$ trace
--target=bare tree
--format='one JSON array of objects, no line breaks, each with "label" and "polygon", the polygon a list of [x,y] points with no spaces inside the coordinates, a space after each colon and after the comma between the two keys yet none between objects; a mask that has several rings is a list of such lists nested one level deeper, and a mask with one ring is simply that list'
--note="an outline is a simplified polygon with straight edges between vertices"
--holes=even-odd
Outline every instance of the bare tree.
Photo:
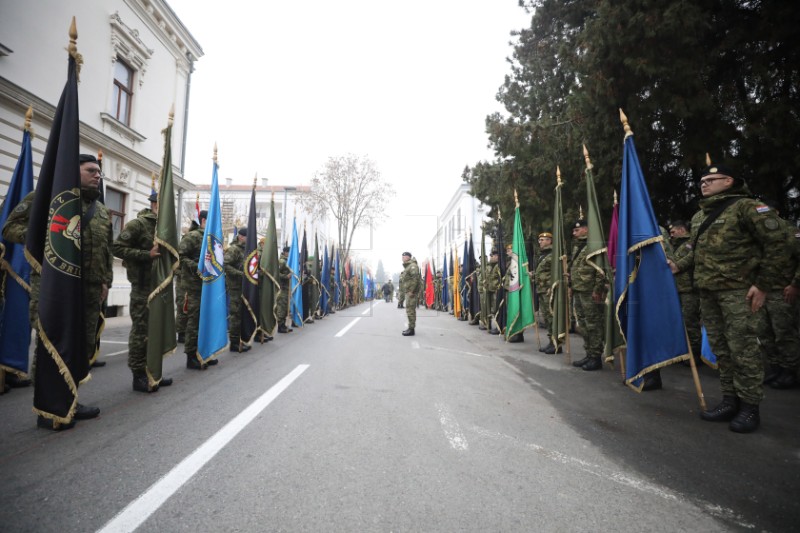
[{"label": "bare tree", "polygon": [[393,187],[382,179],[374,161],[370,160],[365,156],[348,155],[329,158],[323,170],[316,173],[311,185],[311,190],[300,197],[299,202],[314,219],[322,219],[329,211],[337,221],[338,241],[342,257],[348,257],[355,231],[362,226],[379,224],[385,217],[385,206],[395,194]]}]

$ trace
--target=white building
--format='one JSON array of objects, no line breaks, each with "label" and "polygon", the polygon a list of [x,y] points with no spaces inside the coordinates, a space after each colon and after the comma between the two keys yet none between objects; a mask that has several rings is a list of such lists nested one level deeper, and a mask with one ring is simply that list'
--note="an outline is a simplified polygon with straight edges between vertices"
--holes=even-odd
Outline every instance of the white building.
[{"label": "white building", "polygon": [[[480,252],[481,225],[488,220],[487,215],[490,209],[470,194],[470,186],[465,183],[459,186],[440,215],[437,226],[437,232],[430,241],[428,247],[428,254],[438,264],[443,256],[456,246],[460,258],[464,248],[464,243],[470,233],[473,237],[473,244],[475,248],[476,260]],[[490,252],[492,242],[491,237],[487,236],[485,241],[486,253]]]},{"label": "white building", "polygon": [[[78,34],[77,47],[84,60],[80,73],[79,91],[81,152],[95,154],[102,149],[106,204],[112,212],[115,234],[147,204],[152,173],[159,174],[164,148],[162,130],[166,127],[170,109],[174,106],[175,114],[172,139],[173,167],[177,206],[182,193],[194,186],[182,178],[191,75],[194,62],[203,55],[200,46],[164,0],[83,0],[79,2],[65,2],[61,0],[38,0],[34,3],[3,1],[0,19],[0,198],[4,198],[19,154],[25,111],[32,104],[34,135],[32,141],[35,178],[39,171],[55,109],[66,81],[68,32],[72,16],[76,17]],[[125,312],[129,303],[129,286],[121,261],[116,260],[113,285],[108,300],[111,316]]]}]

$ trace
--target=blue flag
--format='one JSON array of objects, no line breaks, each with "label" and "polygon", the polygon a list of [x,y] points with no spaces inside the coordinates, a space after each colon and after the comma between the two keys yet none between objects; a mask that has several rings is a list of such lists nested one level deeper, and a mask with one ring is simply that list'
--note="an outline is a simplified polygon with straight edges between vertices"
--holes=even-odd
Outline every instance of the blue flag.
[{"label": "blue flag", "polygon": [[641,391],[644,375],[651,371],[675,362],[688,359],[688,348],[679,298],[673,275],[668,265],[662,242],[663,238],[654,214],[631,134],[625,137],[619,216],[617,262],[614,289],[617,315],[627,346],[625,383],[636,390]]},{"label": "blue flag", "polygon": [[447,254],[445,251],[443,262],[442,284],[441,293],[441,300],[444,311],[448,309],[449,299],[448,267]]},{"label": "blue flag", "polygon": [[709,366],[714,369],[718,369],[718,365],[716,356],[712,351],[705,326],[702,326],[701,329],[702,336],[701,353],[701,357],[704,362]]},{"label": "blue flag", "polygon": [[337,309],[341,306],[342,302],[341,274],[341,266],[339,252],[337,248],[336,253],[335,264],[334,287],[334,305]]},{"label": "blue flag", "polygon": [[213,358],[226,348],[228,341],[227,320],[223,320],[228,314],[227,296],[224,269],[223,237],[218,182],[218,166],[215,160],[213,166],[212,183],[208,216],[205,228],[198,266],[203,281],[201,297],[198,337],[198,356],[202,363]]},{"label": "blue flag", "polygon": [[290,250],[287,265],[291,272],[289,305],[290,303],[290,315],[295,327],[302,327],[304,323],[303,316],[302,284],[302,266],[300,260],[300,250],[298,244],[298,237],[296,225],[296,220],[293,220],[292,240],[290,246]]},{"label": "blue flag", "polygon": [[[31,329],[29,320],[30,286],[30,276],[31,268],[24,255],[24,244],[8,242],[0,236],[0,280],[5,286],[5,301],[0,300],[0,367],[25,379],[28,372],[30,335]],[[4,225],[8,217],[24,197],[33,190],[33,169],[30,132],[26,129],[23,134],[21,152],[10,183],[0,216],[0,229]]]}]

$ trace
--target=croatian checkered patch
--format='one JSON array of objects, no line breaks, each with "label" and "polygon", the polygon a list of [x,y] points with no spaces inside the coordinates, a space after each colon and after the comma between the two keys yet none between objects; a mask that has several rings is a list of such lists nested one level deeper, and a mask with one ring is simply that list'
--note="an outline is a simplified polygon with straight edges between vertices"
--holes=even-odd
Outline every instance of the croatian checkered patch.
[{"label": "croatian checkered patch", "polygon": [[756,209],[758,213],[764,213],[770,211],[770,207],[766,205],[762,204],[756,206]]}]

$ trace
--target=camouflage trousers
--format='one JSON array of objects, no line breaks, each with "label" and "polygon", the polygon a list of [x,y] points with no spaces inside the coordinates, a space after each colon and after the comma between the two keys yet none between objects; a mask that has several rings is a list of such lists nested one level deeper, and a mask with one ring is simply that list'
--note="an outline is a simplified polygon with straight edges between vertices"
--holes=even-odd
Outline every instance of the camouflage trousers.
[{"label": "camouflage trousers", "polygon": [[398,306],[403,306],[404,304],[405,295],[401,292],[399,292],[398,295]]},{"label": "camouflage trousers", "polygon": [[238,284],[239,290],[229,287],[229,313],[227,318],[228,322],[228,335],[231,345],[238,344],[240,340],[241,324],[241,307],[242,297],[241,284]]},{"label": "camouflage trousers", "polygon": [[188,306],[185,335],[185,340],[184,345],[185,353],[193,357],[197,357],[199,323],[200,317],[200,307],[202,291],[202,283],[196,285],[187,287],[188,301]]},{"label": "camouflage trousers", "polygon": [[601,357],[604,346],[605,328],[604,313],[605,307],[603,303],[598,304],[593,301],[591,292],[573,292],[573,302],[580,332],[584,340],[584,347],[586,355],[590,357]]},{"label": "camouflage trousers", "polygon": [[184,310],[184,305],[186,302],[186,289],[179,283],[176,289],[175,298],[176,316],[175,320],[176,328],[176,333],[180,334],[186,332],[187,314]]},{"label": "camouflage trousers", "polygon": [[86,348],[87,358],[91,364],[99,354],[99,339],[100,333],[98,329],[101,311],[103,302],[100,301],[102,290],[102,284],[88,283],[84,283],[84,306],[86,334]]},{"label": "camouflage trousers", "polygon": [[148,317],[149,313],[147,303],[148,291],[140,287],[132,287],[130,295],[130,314],[132,322],[129,337],[128,365],[133,373],[138,373],[146,370],[146,363],[148,328]]},{"label": "camouflage trousers", "polygon": [[701,328],[700,305],[700,299],[699,295],[696,291],[679,293],[684,322],[690,346],[695,356],[699,357],[702,340]]},{"label": "camouflage trousers", "polygon": [[539,304],[539,315],[544,322],[548,337],[552,337],[552,312],[550,308],[550,292],[540,293]]},{"label": "camouflage trousers", "polygon": [[280,287],[281,288],[277,296],[276,305],[276,313],[277,321],[278,325],[285,325],[286,320],[288,313],[288,296],[289,288]]},{"label": "camouflage trousers", "polygon": [[405,293],[405,306],[408,324],[408,329],[415,329],[416,319],[417,295],[412,293]]},{"label": "camouflage trousers", "polygon": [[488,306],[486,317],[486,326],[488,329],[492,329],[492,322],[494,319],[496,324],[496,321],[495,315],[497,311],[497,299],[496,297],[497,293],[493,291],[487,291],[487,297],[486,299]]},{"label": "camouflage trousers", "polygon": [[789,304],[784,301],[782,290],[775,290],[768,293],[765,305],[766,309],[766,320],[764,324],[764,330],[759,336],[767,354],[767,359],[770,364],[789,369],[797,369],[800,364],[800,340],[798,336],[798,317],[797,304]]},{"label": "camouflage trousers", "polygon": [[758,338],[759,332],[763,331],[766,313],[763,308],[755,313],[751,312],[749,303],[746,299],[747,289],[720,291],[700,291],[700,304],[702,320],[707,332],[711,348],[718,360],[722,395],[735,395],[749,404],[759,404],[763,397],[764,364]]}]

